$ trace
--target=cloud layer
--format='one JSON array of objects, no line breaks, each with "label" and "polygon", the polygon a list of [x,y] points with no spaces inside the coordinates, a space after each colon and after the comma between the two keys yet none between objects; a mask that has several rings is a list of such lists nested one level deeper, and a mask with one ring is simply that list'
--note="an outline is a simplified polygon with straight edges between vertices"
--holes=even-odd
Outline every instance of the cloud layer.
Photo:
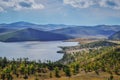
[{"label": "cloud layer", "polygon": [[0,13],[2,11],[6,11],[7,9],[18,10],[31,9],[43,9],[44,7],[44,5],[43,5],[39,3],[39,4],[35,2],[37,1],[33,0],[0,0]]},{"label": "cloud layer", "polygon": [[109,8],[116,9],[120,9],[120,0],[63,0],[64,4],[67,4],[77,8],[86,8],[94,6],[104,7]]},{"label": "cloud layer", "polygon": [[47,10],[47,7],[50,7],[55,8],[51,10],[55,10],[57,5],[58,9],[60,7],[66,7],[62,4],[73,6],[71,7],[80,8],[87,8],[91,7],[106,8],[110,8],[116,10],[120,10],[120,0],[0,0],[0,12],[1,12],[9,10],[13,10],[17,11],[24,10],[39,10],[44,8],[45,6]]}]

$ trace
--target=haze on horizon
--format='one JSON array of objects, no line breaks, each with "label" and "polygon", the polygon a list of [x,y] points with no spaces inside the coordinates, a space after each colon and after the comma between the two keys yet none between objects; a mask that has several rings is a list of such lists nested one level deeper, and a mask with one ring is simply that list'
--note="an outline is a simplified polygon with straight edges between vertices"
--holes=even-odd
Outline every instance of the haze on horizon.
[{"label": "haze on horizon", "polygon": [[0,0],[0,23],[9,23],[21,21],[29,22],[33,23],[42,24],[60,24],[77,25],[100,25],[104,24],[113,25],[120,25],[120,0],[83,0]]}]

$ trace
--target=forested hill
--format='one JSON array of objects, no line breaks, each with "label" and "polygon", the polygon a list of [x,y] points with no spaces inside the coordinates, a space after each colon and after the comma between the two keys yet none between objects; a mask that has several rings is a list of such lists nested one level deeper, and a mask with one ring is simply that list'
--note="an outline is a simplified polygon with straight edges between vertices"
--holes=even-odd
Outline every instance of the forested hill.
[{"label": "forested hill", "polygon": [[65,40],[73,38],[72,37],[65,35],[54,33],[46,31],[42,31],[30,28],[26,28],[28,29],[23,29],[11,32],[3,34],[0,35],[0,41],[7,42],[13,42],[28,41],[50,41],[61,40]]}]

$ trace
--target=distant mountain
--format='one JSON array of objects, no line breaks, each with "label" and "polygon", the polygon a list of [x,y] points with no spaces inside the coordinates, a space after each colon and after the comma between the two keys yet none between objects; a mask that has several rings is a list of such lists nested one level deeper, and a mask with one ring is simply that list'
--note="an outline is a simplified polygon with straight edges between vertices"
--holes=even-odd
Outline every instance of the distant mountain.
[{"label": "distant mountain", "polygon": [[72,25],[56,24],[44,24],[46,25],[36,24],[31,23],[27,22],[21,21],[20,22],[16,22],[8,24],[0,24],[0,28],[12,29],[16,29],[20,30],[18,29],[31,28],[36,29],[42,31],[49,31],[60,34],[72,36],[76,38],[87,38],[85,37],[90,38],[88,37],[92,38],[90,37],[95,38],[106,38],[114,33],[118,31],[120,31],[120,25],[104,25],[88,26],[80,26]]},{"label": "distant mountain", "polygon": [[85,37],[83,38],[90,37],[107,37],[119,30],[120,30],[120,26],[117,25],[113,26],[101,25],[97,25],[99,26],[92,26],[94,27],[90,26],[81,26],[66,28],[54,30],[52,30],[52,32],[56,33],[69,35],[77,38],[79,37],[79,38],[83,37],[81,38]]},{"label": "distant mountain", "polygon": [[35,24],[22,21],[19,22],[18,22],[7,24],[0,24],[0,28],[13,29],[17,29],[30,28],[35,28],[41,30],[46,30],[44,29],[39,27],[39,25]]},{"label": "distant mountain", "polygon": [[116,40],[120,40],[120,31],[119,31],[115,33],[108,37],[110,38],[107,39]]},{"label": "distant mountain", "polygon": [[53,41],[60,40],[64,40],[72,38],[72,37],[60,34],[48,32],[46,31],[42,31],[30,28],[25,29],[19,30],[12,32],[1,35],[0,36],[0,41],[7,42],[13,42],[28,41]]},{"label": "distant mountain", "polygon": [[12,28],[16,29],[27,28],[33,28],[46,31],[58,29],[69,27],[72,27],[72,25],[56,24],[49,24],[43,25],[30,23],[29,22],[19,21],[21,22],[16,22],[8,24],[0,24],[0,28]]}]

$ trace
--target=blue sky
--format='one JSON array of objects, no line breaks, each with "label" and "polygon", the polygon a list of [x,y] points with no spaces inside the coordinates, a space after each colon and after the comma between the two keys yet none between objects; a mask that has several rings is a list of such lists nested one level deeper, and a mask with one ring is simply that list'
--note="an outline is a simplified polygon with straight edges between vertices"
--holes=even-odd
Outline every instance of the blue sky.
[{"label": "blue sky", "polygon": [[120,25],[120,0],[0,0],[0,23],[10,23],[14,22],[23,21],[35,23],[40,24],[60,24],[77,25],[100,25],[104,24],[113,25]]}]

